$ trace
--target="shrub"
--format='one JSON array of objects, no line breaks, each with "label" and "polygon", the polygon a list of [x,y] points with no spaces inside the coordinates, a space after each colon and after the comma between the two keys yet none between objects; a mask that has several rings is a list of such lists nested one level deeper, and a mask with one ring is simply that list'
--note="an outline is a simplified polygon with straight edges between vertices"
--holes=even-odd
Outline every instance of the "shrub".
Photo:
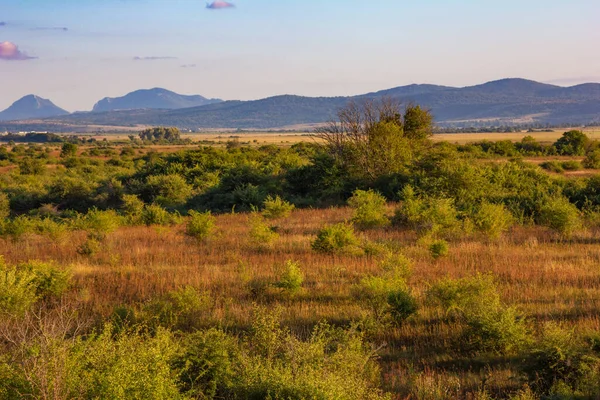
[{"label": "shrub", "polygon": [[101,241],[105,239],[107,235],[115,231],[120,226],[121,220],[114,210],[103,211],[96,209],[92,209],[82,219],[79,224],[80,227],[88,232],[89,237]]},{"label": "shrub", "polygon": [[440,304],[446,313],[450,312],[465,324],[466,328],[463,332],[463,336],[471,347],[478,350],[490,350],[502,353],[513,353],[530,342],[526,324],[515,308],[507,307],[502,303],[492,276],[477,276],[458,280],[444,279],[435,284],[428,290],[427,297],[435,303]]},{"label": "shrub", "polygon": [[55,264],[38,261],[29,261],[29,262],[18,265],[18,269],[34,276],[35,277],[32,283],[35,287],[36,295],[40,298],[59,297],[67,291],[70,286],[71,274],[66,270],[58,268]]},{"label": "shrub", "polygon": [[206,315],[213,303],[213,301],[208,293],[200,291],[190,286],[185,287],[174,291],[169,292],[165,297],[153,300],[144,306],[141,316],[149,326],[155,329],[161,327],[175,329],[188,329],[199,326],[198,325]]},{"label": "shrub", "polygon": [[400,206],[396,211],[394,218],[395,224],[408,227],[416,230],[419,235],[424,236],[435,235],[439,234],[443,235],[457,228],[458,225],[457,212],[452,199],[444,198],[422,197],[417,196],[411,186],[405,186],[400,195],[402,202]]},{"label": "shrub", "polygon": [[216,226],[216,218],[208,211],[204,213],[200,213],[192,210],[189,211],[190,218],[187,223],[186,228],[186,234],[191,237],[198,241],[202,241],[207,239],[214,234]]},{"label": "shrub", "polygon": [[10,216],[10,203],[8,197],[5,193],[0,193],[0,222]]},{"label": "shrub", "polygon": [[418,311],[418,305],[416,300],[408,290],[396,290],[388,293],[387,302],[389,306],[391,315],[394,321],[398,323],[401,323]]},{"label": "shrub", "polygon": [[10,267],[6,266],[0,257],[0,318],[6,314],[11,315],[23,315],[38,299],[34,282],[37,276],[33,273],[28,271],[21,271],[14,267]]},{"label": "shrub", "polygon": [[589,138],[582,131],[574,130],[570,130],[572,131],[565,132],[562,137],[555,142],[554,145],[558,154],[571,156],[584,155],[586,147],[589,142]]},{"label": "shrub", "polygon": [[300,263],[289,260],[285,264],[283,272],[279,280],[276,284],[276,286],[287,291],[288,293],[293,294],[297,293],[301,288],[304,281],[304,276],[300,268]]},{"label": "shrub", "polygon": [[552,229],[565,237],[570,237],[578,230],[582,229],[582,225],[581,214],[577,207],[571,203],[564,197],[559,197],[557,198],[549,199],[540,209],[537,222]]},{"label": "shrub", "polygon": [[287,201],[283,200],[277,195],[274,199],[272,196],[268,196],[265,200],[263,204],[264,208],[262,212],[263,217],[267,219],[272,219],[287,218],[291,213],[294,210],[295,206]]},{"label": "shrub", "polygon": [[596,149],[592,151],[587,153],[586,158],[582,161],[583,166],[587,169],[600,169],[600,149]]},{"label": "shrub", "polygon": [[170,175],[151,175],[147,177],[146,188],[150,195],[150,201],[154,202],[164,207],[175,207],[183,205],[192,196],[192,188],[180,174],[172,174]]},{"label": "shrub", "polygon": [[145,203],[135,195],[123,195],[121,208],[124,214],[127,218],[129,223],[134,224],[140,222],[143,216],[144,211]]},{"label": "shrub", "polygon": [[37,234],[44,236],[50,239],[55,242],[60,242],[64,240],[68,232],[68,228],[66,224],[62,223],[56,221],[51,218],[45,218],[41,219],[35,220],[34,225],[34,229]]},{"label": "shrub", "polygon": [[478,230],[490,238],[497,239],[512,226],[514,219],[509,210],[503,204],[494,204],[483,202],[477,211],[473,216],[472,220]]},{"label": "shrub", "polygon": [[366,191],[360,190],[356,190],[348,201],[348,205],[355,209],[352,221],[358,226],[364,229],[380,227],[386,226],[390,224],[390,220],[386,217],[386,198],[372,190]]},{"label": "shrub", "polygon": [[101,249],[101,242],[96,239],[92,238],[88,238],[86,241],[77,248],[77,253],[84,256],[92,256],[98,253]]},{"label": "shrub", "polygon": [[24,237],[25,235],[33,233],[35,226],[34,222],[31,218],[24,215],[20,215],[12,219],[7,220],[0,226],[2,229],[1,235],[4,236],[10,237],[12,241],[17,241]]},{"label": "shrub", "polygon": [[239,362],[240,352],[238,341],[233,337],[217,329],[211,329],[207,331],[201,331],[185,337],[183,341],[183,352],[177,356],[174,362],[174,367],[178,374],[178,383],[180,391],[191,398],[206,399],[225,398],[230,391],[237,373],[236,369]]},{"label": "shrub", "polygon": [[261,215],[256,213],[253,213],[250,218],[250,239],[252,243],[256,246],[260,248],[271,248],[274,244],[279,238],[279,234],[275,231],[273,227],[269,226]]},{"label": "shrub", "polygon": [[429,249],[431,255],[435,260],[448,256],[449,252],[449,247],[448,243],[444,240],[436,240],[430,244]]},{"label": "shrub", "polygon": [[570,160],[568,161],[564,161],[562,164],[562,168],[567,171],[577,171],[582,169],[582,164],[578,161],[574,160]]},{"label": "shrub", "polygon": [[412,262],[409,258],[402,254],[398,253],[390,253],[380,261],[380,266],[386,275],[396,277],[402,279],[408,279],[412,274]]},{"label": "shrub", "polygon": [[355,329],[346,330],[332,327],[326,324],[317,325],[308,339],[304,341],[292,335],[288,330],[280,328],[278,316],[262,311],[257,313],[251,334],[246,341],[246,345],[236,365],[236,371],[231,388],[231,395],[222,397],[246,399],[315,399],[382,400],[391,398],[377,389],[380,379],[379,367],[373,359],[373,350],[365,342],[362,334]]},{"label": "shrub", "polygon": [[312,249],[318,252],[325,253],[330,253],[341,252],[352,246],[357,246],[359,242],[355,235],[354,230],[352,225],[345,223],[339,223],[322,228],[317,234],[316,238],[311,245]]},{"label": "shrub", "polygon": [[573,330],[565,329],[553,323],[547,323],[543,329],[541,340],[537,341],[531,349],[525,367],[525,371],[529,377],[530,385],[540,393],[547,394],[561,389],[571,395],[572,398],[576,397],[577,391],[582,398],[589,396],[600,395],[597,384],[600,377],[600,359],[586,348],[584,343],[575,334]]},{"label": "shrub", "polygon": [[155,204],[145,206],[142,216],[142,220],[146,226],[157,225],[164,226],[169,225],[173,222],[173,218],[171,214],[166,210],[159,205]]},{"label": "shrub", "polygon": [[562,163],[558,161],[548,161],[540,164],[540,168],[541,167],[546,170],[557,173],[561,173],[564,172],[563,163]]}]

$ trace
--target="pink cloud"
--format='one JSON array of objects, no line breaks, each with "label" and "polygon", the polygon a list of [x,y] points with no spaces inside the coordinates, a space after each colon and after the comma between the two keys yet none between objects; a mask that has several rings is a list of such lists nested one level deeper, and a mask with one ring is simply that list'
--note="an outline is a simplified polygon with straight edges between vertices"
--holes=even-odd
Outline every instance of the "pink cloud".
[{"label": "pink cloud", "polygon": [[208,3],[207,6],[208,9],[217,9],[234,8],[235,6],[234,4],[221,0],[217,0],[210,3]]},{"label": "pink cloud", "polygon": [[0,43],[0,60],[6,60],[10,61],[19,60],[26,60],[33,59],[36,57],[31,57],[24,53],[19,50],[17,45],[11,42],[6,41]]}]

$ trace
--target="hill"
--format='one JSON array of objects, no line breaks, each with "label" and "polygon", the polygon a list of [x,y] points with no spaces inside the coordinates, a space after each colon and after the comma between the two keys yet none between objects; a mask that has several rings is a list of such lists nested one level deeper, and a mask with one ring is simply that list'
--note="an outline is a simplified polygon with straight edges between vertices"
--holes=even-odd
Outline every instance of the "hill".
[{"label": "hill", "polygon": [[174,109],[187,108],[205,105],[222,101],[218,99],[208,99],[199,95],[187,96],[189,95],[181,95],[165,89],[159,88],[138,90],[121,97],[113,98],[106,97],[95,104],[92,111],[95,112],[105,112],[119,110],[144,109]]},{"label": "hill", "polygon": [[70,113],[69,112],[57,106],[48,100],[35,95],[28,95],[13,103],[10,107],[0,113],[0,121],[7,121],[33,119],[43,118],[67,115]]},{"label": "hill", "polygon": [[522,79],[504,79],[479,85],[461,88],[433,85],[408,85],[350,97],[308,97],[288,95],[276,96],[254,101],[224,101],[192,107],[173,109],[133,109],[104,112],[80,113],[43,120],[55,125],[76,126],[94,125],[115,126],[154,125],[176,126],[183,129],[273,129],[305,124],[319,124],[335,118],[337,111],[349,102],[388,97],[397,99],[405,103],[413,102],[431,109],[439,126],[480,126],[526,124],[587,124],[600,122],[600,84],[591,83],[569,87],[563,87]]}]

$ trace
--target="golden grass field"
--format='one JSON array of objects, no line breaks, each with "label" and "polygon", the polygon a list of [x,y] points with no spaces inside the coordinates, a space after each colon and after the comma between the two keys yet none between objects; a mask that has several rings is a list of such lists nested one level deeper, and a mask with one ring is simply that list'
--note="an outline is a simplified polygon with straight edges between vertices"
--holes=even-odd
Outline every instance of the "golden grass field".
[{"label": "golden grass field", "polygon": [[[81,314],[108,317],[116,306],[138,304],[187,285],[209,292],[215,301],[206,324],[235,329],[247,329],[256,303],[282,307],[284,323],[300,334],[306,334],[321,320],[342,324],[361,319],[367,312],[351,297],[351,289],[363,276],[380,273],[378,257],[317,254],[312,250],[310,244],[317,230],[325,224],[343,221],[351,218],[351,210],[346,207],[318,210],[297,210],[279,225],[280,239],[271,250],[261,250],[249,243],[248,214],[222,215],[216,217],[220,235],[201,245],[185,237],[182,227],[123,227],[109,236],[102,251],[92,257],[80,256],[75,249],[86,240],[84,233],[74,233],[57,243],[33,235],[19,242],[1,241],[0,246],[7,263],[14,263],[36,259],[54,261],[71,269],[76,287],[71,296]],[[524,312],[534,332],[543,322],[554,321],[567,324],[580,333],[600,329],[600,254],[598,250],[598,231],[586,232],[564,242],[546,229],[538,227],[516,227],[497,242],[481,238],[468,238],[452,241],[450,256],[434,262],[426,247],[419,245],[414,233],[391,228],[369,231],[361,235],[396,248],[413,260],[413,274],[408,283],[420,299],[431,283],[443,277],[462,277],[491,272],[497,279],[503,300]],[[479,359],[459,349],[460,328],[433,308],[424,306],[416,317],[404,325],[387,329],[372,339],[375,346],[385,345],[380,353],[386,390],[392,391],[397,399],[417,398],[407,390],[415,378],[424,386],[444,385],[449,391],[445,398],[469,398],[466,393],[477,391],[484,383],[495,394],[520,388],[514,367],[519,361],[508,357],[496,356]],[[258,297],[252,295],[249,284],[253,279],[276,281],[284,262],[291,259],[299,261],[306,278],[302,292],[293,298],[283,296],[275,290]]]}]

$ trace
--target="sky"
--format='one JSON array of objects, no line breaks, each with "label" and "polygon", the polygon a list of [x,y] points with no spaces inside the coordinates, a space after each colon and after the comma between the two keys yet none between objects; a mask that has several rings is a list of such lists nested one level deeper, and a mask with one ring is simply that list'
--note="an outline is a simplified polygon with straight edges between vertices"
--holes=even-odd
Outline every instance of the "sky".
[{"label": "sky", "polygon": [[508,77],[519,77],[565,86],[586,82],[600,82],[600,25],[600,0],[328,0],[235,0],[210,2],[193,0],[0,0],[0,111],[27,93],[39,95],[70,111],[87,111],[102,97],[117,97],[138,89],[161,87],[184,94],[198,94],[212,98],[249,100],[282,94],[317,96],[355,95],[413,83],[428,83],[455,86],[467,86]]}]

